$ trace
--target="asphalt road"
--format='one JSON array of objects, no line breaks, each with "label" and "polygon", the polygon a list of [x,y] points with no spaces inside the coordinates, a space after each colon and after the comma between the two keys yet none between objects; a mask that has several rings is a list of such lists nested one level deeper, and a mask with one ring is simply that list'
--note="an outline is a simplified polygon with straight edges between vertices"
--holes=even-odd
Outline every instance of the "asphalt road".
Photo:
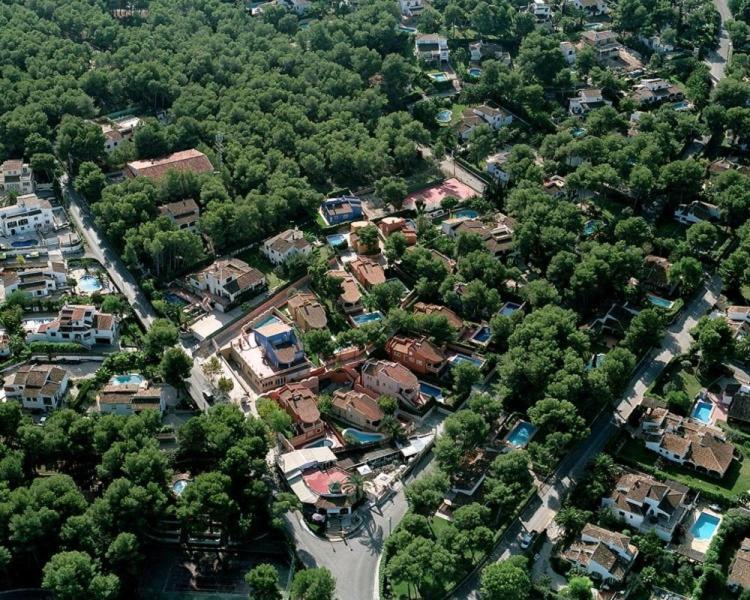
[{"label": "asphalt road", "polygon": [[[584,474],[587,465],[594,456],[603,450],[618,428],[618,421],[623,422],[641,401],[645,391],[673,357],[687,351],[692,341],[689,331],[694,328],[698,320],[716,303],[721,287],[718,277],[714,277],[706,286],[703,292],[689,304],[678,321],[669,328],[652,360],[647,360],[635,375],[624,397],[612,413],[604,413],[592,424],[590,435],[579,448],[563,459],[548,485],[543,486],[538,495],[511,527],[492,552],[487,562],[498,562],[522,551],[517,541],[522,531],[543,531],[552,523],[567,493],[575,482]],[[457,600],[477,600],[480,581],[478,572],[456,590],[452,597]]]},{"label": "asphalt road", "polygon": [[67,175],[63,175],[60,180],[61,186],[69,200],[68,213],[85,241],[91,254],[105,267],[111,280],[126,298],[138,318],[145,327],[150,326],[157,316],[151,304],[139,287],[133,276],[126,267],[110,244],[98,231],[86,200],[82,198],[69,182]]},{"label": "asphalt road", "polygon": [[725,77],[725,69],[728,62],[731,51],[731,42],[725,26],[726,20],[733,19],[726,0],[713,0],[715,8],[719,13],[722,21],[719,36],[719,45],[717,49],[709,51],[706,57],[705,61],[709,68],[712,79],[716,83]]}]

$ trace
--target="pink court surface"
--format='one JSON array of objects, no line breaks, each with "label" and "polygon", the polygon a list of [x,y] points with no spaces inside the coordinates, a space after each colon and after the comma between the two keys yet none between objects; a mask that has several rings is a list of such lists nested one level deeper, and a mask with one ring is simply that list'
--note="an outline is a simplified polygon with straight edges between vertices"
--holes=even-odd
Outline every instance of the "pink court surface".
[{"label": "pink court surface", "polygon": [[303,475],[304,482],[310,490],[319,495],[325,495],[329,493],[331,484],[342,484],[348,480],[349,476],[347,472],[336,467],[326,470],[317,470],[309,472]]},{"label": "pink court surface", "polygon": [[449,196],[453,196],[461,201],[480,195],[477,191],[459,181],[457,178],[450,178],[438,185],[427,188],[414,192],[406,197],[403,203],[403,208],[411,210],[415,210],[417,200],[421,199],[425,206],[425,210],[429,212],[440,208],[440,204],[443,199]]}]

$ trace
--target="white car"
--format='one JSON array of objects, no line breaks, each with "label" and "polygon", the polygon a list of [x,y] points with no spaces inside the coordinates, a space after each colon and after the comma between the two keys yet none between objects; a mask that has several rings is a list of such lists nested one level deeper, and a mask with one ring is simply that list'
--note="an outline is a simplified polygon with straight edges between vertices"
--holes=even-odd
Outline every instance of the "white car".
[{"label": "white car", "polygon": [[521,534],[520,539],[520,547],[523,549],[527,549],[531,545],[534,540],[535,536],[534,532],[526,532]]}]

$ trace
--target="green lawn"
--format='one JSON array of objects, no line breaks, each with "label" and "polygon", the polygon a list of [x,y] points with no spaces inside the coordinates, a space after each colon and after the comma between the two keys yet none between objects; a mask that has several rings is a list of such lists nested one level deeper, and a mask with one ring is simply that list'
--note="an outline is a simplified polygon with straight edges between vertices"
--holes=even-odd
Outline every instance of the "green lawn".
[{"label": "green lawn", "polygon": [[750,285],[746,285],[741,287],[741,292],[742,296],[745,300],[750,301]]},{"label": "green lawn", "polygon": [[274,267],[265,257],[261,255],[257,249],[251,249],[241,253],[237,257],[245,262],[249,265],[259,270],[264,273],[268,282],[269,289],[274,289],[288,282],[287,280],[280,278],[274,269]]},{"label": "green lawn", "polygon": [[665,388],[668,384],[672,384],[676,390],[685,392],[692,400],[704,386],[698,377],[692,369],[684,369],[677,360],[670,364],[653,384],[652,389],[653,393],[662,396],[665,394]]},{"label": "green lawn", "polygon": [[[691,470],[665,462],[663,467],[659,470],[672,479],[696,490],[715,494],[723,497],[730,502],[735,502],[738,495],[748,491],[750,487],[750,460],[734,461],[725,477],[721,480],[705,477]],[[633,440],[629,439],[618,453],[618,457],[628,463],[641,468],[654,469],[657,455],[647,449],[641,440]]]}]

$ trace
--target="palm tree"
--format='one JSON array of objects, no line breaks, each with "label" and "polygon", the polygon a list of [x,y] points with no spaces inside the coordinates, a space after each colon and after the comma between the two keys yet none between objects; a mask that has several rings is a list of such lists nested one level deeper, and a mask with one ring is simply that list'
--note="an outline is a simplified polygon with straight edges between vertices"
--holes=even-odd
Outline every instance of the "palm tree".
[{"label": "palm tree", "polygon": [[359,500],[363,496],[365,479],[360,473],[352,473],[342,486],[342,490],[349,495],[353,495],[355,497],[355,501]]}]

